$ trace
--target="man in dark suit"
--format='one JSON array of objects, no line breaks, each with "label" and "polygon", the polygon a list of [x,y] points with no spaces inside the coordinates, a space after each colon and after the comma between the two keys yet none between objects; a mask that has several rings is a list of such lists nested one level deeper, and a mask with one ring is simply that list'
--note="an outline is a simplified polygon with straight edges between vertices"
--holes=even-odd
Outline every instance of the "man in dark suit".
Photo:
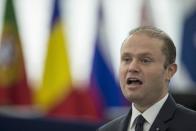
[{"label": "man in dark suit", "polygon": [[104,125],[97,130],[100,131],[196,131],[196,112],[186,108],[180,105],[176,104],[172,97],[169,93],[169,84],[170,80],[177,71],[177,64],[175,63],[176,55],[176,49],[174,44],[170,37],[166,33],[159,29],[154,27],[145,26],[143,27],[139,27],[131,31],[128,37],[124,41],[121,48],[121,53],[119,74],[121,89],[124,95],[128,101],[132,102],[131,108],[129,113],[114,120]]}]

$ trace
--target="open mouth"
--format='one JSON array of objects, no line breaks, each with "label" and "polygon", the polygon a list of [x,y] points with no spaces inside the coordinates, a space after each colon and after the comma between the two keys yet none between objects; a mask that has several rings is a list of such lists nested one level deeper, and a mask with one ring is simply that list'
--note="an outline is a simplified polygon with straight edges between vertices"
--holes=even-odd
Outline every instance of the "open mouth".
[{"label": "open mouth", "polygon": [[128,78],[127,80],[127,84],[130,85],[142,85],[143,83],[140,79],[136,78]]}]

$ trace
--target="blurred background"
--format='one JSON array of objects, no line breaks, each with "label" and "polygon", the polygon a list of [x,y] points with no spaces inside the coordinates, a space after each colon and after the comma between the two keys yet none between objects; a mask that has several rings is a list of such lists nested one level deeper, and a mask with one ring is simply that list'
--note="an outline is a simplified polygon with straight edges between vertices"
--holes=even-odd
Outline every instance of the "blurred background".
[{"label": "blurred background", "polygon": [[15,1],[7,0],[0,0],[0,37],[1,41],[0,46],[0,112],[9,116],[24,117],[46,117],[64,120],[83,120],[97,123],[109,120],[127,111],[130,104],[124,98],[121,93],[118,82],[118,72],[120,56],[120,46],[130,30],[141,25],[151,25],[156,26],[163,30],[171,36],[177,48],[177,57],[178,71],[171,82],[170,89],[177,102],[196,110],[196,12],[196,0],[188,0],[184,1],[174,0],[101,0],[27,0],[19,0]]}]

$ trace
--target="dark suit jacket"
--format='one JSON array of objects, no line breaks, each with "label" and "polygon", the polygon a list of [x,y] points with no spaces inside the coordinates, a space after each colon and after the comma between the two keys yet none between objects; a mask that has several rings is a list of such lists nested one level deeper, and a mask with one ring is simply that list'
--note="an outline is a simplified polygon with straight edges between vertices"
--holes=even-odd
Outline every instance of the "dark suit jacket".
[{"label": "dark suit jacket", "polygon": [[[176,103],[172,97],[172,96],[169,95],[169,96],[161,109],[150,129],[150,131],[196,131],[196,112],[186,108],[181,105],[177,104]],[[129,113],[114,120],[104,125],[97,130],[99,131],[127,131],[132,113],[131,108],[129,112]]]}]

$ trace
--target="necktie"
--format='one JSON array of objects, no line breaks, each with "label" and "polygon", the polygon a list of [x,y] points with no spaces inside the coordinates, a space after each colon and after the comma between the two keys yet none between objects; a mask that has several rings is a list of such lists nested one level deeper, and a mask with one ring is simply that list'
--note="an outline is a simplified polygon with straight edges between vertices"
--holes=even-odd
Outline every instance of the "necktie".
[{"label": "necktie", "polygon": [[143,131],[143,127],[145,120],[142,115],[140,115],[136,118],[136,122],[135,131]]}]

